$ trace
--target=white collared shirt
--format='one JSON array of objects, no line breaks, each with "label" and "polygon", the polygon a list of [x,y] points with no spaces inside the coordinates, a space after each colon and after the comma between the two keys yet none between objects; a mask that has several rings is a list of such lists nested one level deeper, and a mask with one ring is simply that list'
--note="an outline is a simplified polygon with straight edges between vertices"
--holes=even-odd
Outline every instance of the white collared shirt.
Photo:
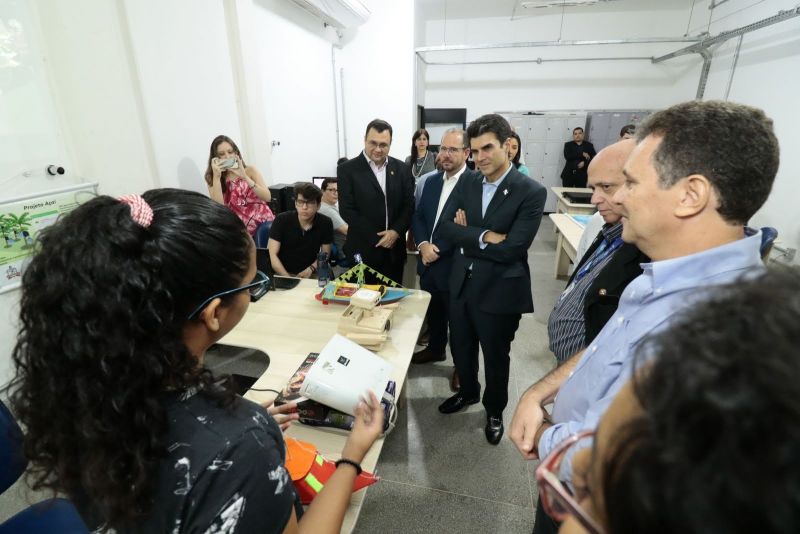
[{"label": "white collared shirt", "polygon": [[368,163],[370,168],[374,174],[385,197],[386,194],[386,171],[388,164],[388,155],[385,159],[384,162],[380,167],[376,164],[367,156],[366,152],[362,152]]},{"label": "white collared shirt", "polygon": [[388,205],[386,191],[386,170],[388,166],[388,154],[386,157],[382,165],[380,167],[372,161],[367,155],[364,150],[362,153],[367,160],[369,166],[376,178],[383,193],[384,198],[385,220],[385,225],[384,230],[388,230]]},{"label": "white collared shirt", "polygon": [[438,204],[435,220],[432,228],[435,229],[438,222],[439,218],[448,199],[455,187],[459,178],[466,170],[466,164],[463,164],[460,170],[457,171],[452,177],[448,178],[446,171],[443,175],[443,185]]}]

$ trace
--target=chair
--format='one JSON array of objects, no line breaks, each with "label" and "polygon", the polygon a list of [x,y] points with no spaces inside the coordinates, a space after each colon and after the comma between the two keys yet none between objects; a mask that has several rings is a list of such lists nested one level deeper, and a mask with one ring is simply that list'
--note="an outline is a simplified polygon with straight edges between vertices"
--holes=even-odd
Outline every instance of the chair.
[{"label": "chair", "polygon": [[267,248],[272,221],[265,221],[258,226],[254,237],[255,243],[257,248]]},{"label": "chair", "polygon": [[[51,498],[28,507],[0,524],[0,534],[48,533],[55,532],[69,534],[88,534],[89,530],[70,501],[62,498]],[[28,463],[23,454],[22,447],[23,433],[13,416],[4,403],[0,400],[0,493],[4,492],[17,481],[24,471]]]},{"label": "chair", "polygon": [[332,242],[332,247],[329,262],[332,267],[337,266],[343,268],[347,268],[351,267],[349,260],[340,252],[336,244]]},{"label": "chair", "polygon": [[767,262],[770,252],[776,239],[778,235],[778,231],[772,227],[761,227],[762,239],[760,247],[760,253],[762,261]]}]

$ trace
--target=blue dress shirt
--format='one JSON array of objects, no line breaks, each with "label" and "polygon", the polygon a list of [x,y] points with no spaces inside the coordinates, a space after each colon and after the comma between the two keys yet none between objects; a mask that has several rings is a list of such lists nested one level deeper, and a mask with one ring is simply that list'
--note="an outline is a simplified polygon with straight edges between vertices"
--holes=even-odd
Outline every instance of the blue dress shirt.
[{"label": "blue dress shirt", "polygon": [[[635,349],[647,335],[665,329],[674,315],[700,301],[706,293],[700,289],[728,283],[745,273],[757,273],[764,269],[759,252],[761,232],[746,228],[744,238],[718,247],[679,258],[642,264],[643,273],[629,284],[622,294],[618,309],[585,352],[572,374],[560,387],[553,409],[552,418],[555,424],[543,432],[538,445],[540,458],[545,457],[553,448],[570,435],[585,429],[595,429],[601,417],[617,393],[632,375]],[[571,480],[571,466],[568,460],[561,470],[561,479]]]},{"label": "blue dress shirt", "polygon": [[[510,163],[508,168],[500,178],[494,182],[488,182],[485,176],[483,177],[482,186],[482,216],[484,216],[492,199],[502,183],[513,167]],[[479,248],[484,249],[487,247],[488,243],[483,242],[483,236],[490,230],[485,230],[479,237]]]}]

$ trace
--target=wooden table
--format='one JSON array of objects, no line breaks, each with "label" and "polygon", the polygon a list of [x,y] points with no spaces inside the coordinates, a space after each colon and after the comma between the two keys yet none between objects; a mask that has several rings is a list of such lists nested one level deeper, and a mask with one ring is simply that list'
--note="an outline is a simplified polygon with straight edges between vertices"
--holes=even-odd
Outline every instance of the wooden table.
[{"label": "wooden table", "polygon": [[[240,323],[219,342],[225,344],[258,349],[268,354],[270,359],[269,367],[252,388],[281,390],[309,352],[319,352],[336,331],[339,318],[346,306],[335,304],[324,305],[313,297],[319,291],[316,280],[303,280],[293,290],[271,291],[256,303],[252,303]],[[430,299],[429,292],[413,291],[410,295],[401,300],[393,315],[390,339],[378,354],[394,365],[392,378],[397,384],[396,396],[400,395]],[[330,459],[338,459],[348,434],[344,431],[303,425],[295,422],[285,435],[312,442],[324,456]],[[361,508],[366,490],[353,493],[341,532],[350,532],[354,526]],[[361,464],[366,471],[374,471],[384,441],[382,437],[373,446]],[[244,397],[257,402],[272,402],[275,393],[250,391]]]},{"label": "wooden table", "polygon": [[567,277],[569,273],[569,268],[570,262],[575,262],[576,251],[585,227],[579,223],[568,214],[550,214],[549,216],[553,222],[558,232],[555,261],[555,278]]},{"label": "wooden table", "polygon": [[568,200],[563,196],[563,193],[568,192],[591,193],[592,189],[586,188],[558,187],[551,187],[551,189],[557,198],[556,213],[593,214],[596,210],[595,206],[590,203],[575,203]]}]

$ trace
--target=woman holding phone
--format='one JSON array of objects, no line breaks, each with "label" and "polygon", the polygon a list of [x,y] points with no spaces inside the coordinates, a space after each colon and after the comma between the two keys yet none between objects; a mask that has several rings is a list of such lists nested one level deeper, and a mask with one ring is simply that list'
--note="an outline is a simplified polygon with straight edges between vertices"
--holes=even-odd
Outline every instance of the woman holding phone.
[{"label": "woman holding phone", "polygon": [[255,237],[259,227],[274,220],[275,216],[267,204],[271,199],[271,194],[260,173],[255,167],[246,165],[237,146],[232,139],[224,135],[219,135],[212,141],[205,178],[211,198],[223,204],[236,214],[246,226],[249,234]]},{"label": "woman holding phone", "polygon": [[339,533],[362,460],[383,429],[383,409],[373,393],[358,404],[354,424],[333,474],[304,514],[285,466],[286,449],[280,428],[298,417],[282,407],[263,406],[241,397],[204,365],[205,351],[235,327],[252,302],[266,294],[270,278],[257,271],[254,244],[235,214],[200,193],[174,189],[158,189],[116,199],[102,195],[82,204],[37,235],[37,250],[23,276],[20,309],[20,328],[13,354],[16,376],[4,389],[23,428],[29,483],[36,489],[49,489],[72,500],[90,531],[125,533]]}]

